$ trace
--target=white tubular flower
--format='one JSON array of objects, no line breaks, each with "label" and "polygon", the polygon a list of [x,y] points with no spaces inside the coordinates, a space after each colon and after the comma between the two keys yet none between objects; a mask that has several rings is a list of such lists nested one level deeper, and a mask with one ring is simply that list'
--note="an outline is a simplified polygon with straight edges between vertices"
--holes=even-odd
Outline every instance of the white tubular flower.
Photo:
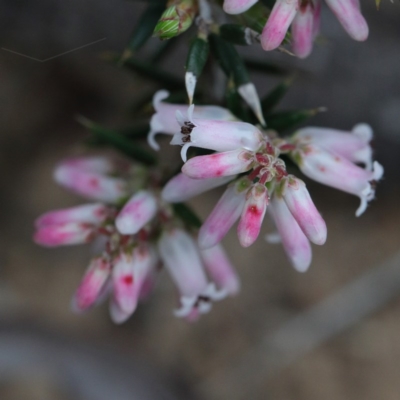
[{"label": "white tubular flower", "polygon": [[383,174],[383,168],[376,160],[371,171],[359,167],[340,155],[331,153],[315,145],[310,145],[300,150],[295,158],[298,163],[301,170],[306,176],[318,182],[360,197],[361,203],[356,212],[356,216],[360,216],[366,209],[369,201],[373,199],[375,194],[375,182],[379,181]]},{"label": "white tubular flower", "polygon": [[301,129],[293,135],[293,140],[299,143],[308,144],[314,144],[332,153],[337,154],[355,163],[363,163],[369,171],[372,169],[372,151],[370,143],[373,137],[373,132],[371,127],[367,124],[357,124],[350,132],[327,128],[309,127]]},{"label": "white tubular flower", "polygon": [[[175,104],[163,102],[169,95],[169,91],[161,90],[156,93],[153,98],[153,106],[156,112],[153,116],[150,122],[150,131],[148,135],[148,144],[155,150],[159,150],[159,146],[155,140],[155,135],[162,133],[172,135],[180,131],[181,127],[176,118],[176,112],[186,113],[189,106],[182,104]],[[233,121],[237,119],[229,110],[218,106],[197,106],[194,114],[194,118],[201,119],[209,119],[225,121]]]},{"label": "white tubular flower", "polygon": [[310,266],[312,258],[312,252],[310,243],[287,206],[284,200],[274,194],[271,200],[269,209],[272,215],[279,233],[285,251],[294,268],[300,272],[305,272]]},{"label": "white tubular flower", "polygon": [[180,297],[181,307],[174,312],[177,317],[190,317],[195,308],[200,314],[210,312],[212,301],[220,300],[226,296],[225,290],[217,290],[214,284],[208,283],[199,254],[194,241],[185,231],[178,229],[168,231],[164,231],[158,243],[158,249],[162,260],[172,279],[176,285],[180,293]]},{"label": "white tubular flower", "polygon": [[201,119],[193,118],[194,105],[191,105],[188,110],[186,119],[179,110],[177,113],[177,119],[181,126],[180,133],[175,133],[171,142],[174,145],[183,145],[181,155],[184,162],[186,161],[186,155],[188,148],[192,146],[219,151],[229,151],[239,149],[245,149],[254,151],[258,149],[262,143],[263,139],[263,135],[255,126],[248,123],[235,121],[225,121],[209,119]]},{"label": "white tubular flower", "polygon": [[211,248],[200,250],[200,253],[205,265],[207,271],[210,277],[217,287],[225,291],[230,295],[236,295],[240,289],[240,281],[234,268],[221,245],[219,244]]},{"label": "white tubular flower", "polygon": [[319,213],[315,206],[303,181],[290,174],[288,177],[284,178],[282,183],[283,189],[283,198],[290,211],[304,233],[310,241],[318,245],[322,245],[326,242],[327,234],[327,228],[325,222]]}]

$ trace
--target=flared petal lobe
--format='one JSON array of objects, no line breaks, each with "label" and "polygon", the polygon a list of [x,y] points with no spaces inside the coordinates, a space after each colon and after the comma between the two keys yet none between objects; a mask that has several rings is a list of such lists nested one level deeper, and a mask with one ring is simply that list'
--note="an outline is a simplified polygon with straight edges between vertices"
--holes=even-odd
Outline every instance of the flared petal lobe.
[{"label": "flared petal lobe", "polygon": [[226,13],[234,15],[242,13],[246,11],[254,5],[258,0],[224,0],[223,7],[223,8]]}]

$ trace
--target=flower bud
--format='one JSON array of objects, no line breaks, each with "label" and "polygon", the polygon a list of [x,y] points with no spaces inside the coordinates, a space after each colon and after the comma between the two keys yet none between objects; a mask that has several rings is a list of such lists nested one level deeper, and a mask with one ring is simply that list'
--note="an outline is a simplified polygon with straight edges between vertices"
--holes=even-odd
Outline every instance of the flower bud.
[{"label": "flower bud", "polygon": [[154,30],[153,35],[158,37],[163,40],[172,38],[186,31],[192,24],[197,11],[197,4],[192,0],[186,0],[176,1],[177,0],[170,2],[168,8],[164,12],[161,17]]}]

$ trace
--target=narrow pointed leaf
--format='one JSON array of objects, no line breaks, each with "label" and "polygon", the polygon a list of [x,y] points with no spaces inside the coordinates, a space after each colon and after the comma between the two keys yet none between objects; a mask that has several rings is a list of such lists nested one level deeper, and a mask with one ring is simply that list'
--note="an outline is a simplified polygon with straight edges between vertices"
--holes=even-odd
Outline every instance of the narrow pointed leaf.
[{"label": "narrow pointed leaf", "polygon": [[190,227],[197,229],[201,228],[202,222],[200,219],[196,214],[190,207],[183,203],[174,203],[176,204],[172,204],[174,212],[184,223]]},{"label": "narrow pointed leaf", "polygon": [[320,112],[325,111],[325,108],[321,108],[301,110],[279,112],[271,114],[267,117],[268,124],[268,128],[277,130],[278,132],[282,132],[299,124],[305,121],[314,116]]},{"label": "narrow pointed leaf", "polygon": [[102,143],[106,143],[112,147],[118,150],[127,156],[137,161],[146,165],[153,165],[156,163],[156,159],[154,155],[143,149],[136,144],[132,142],[122,135],[116,132],[102,127],[83,117],[79,117],[78,120],[82,125],[89,129],[95,138]]},{"label": "narrow pointed leaf", "polygon": [[209,35],[209,39],[212,53],[218,61],[222,69],[228,78],[232,78],[236,86],[240,86],[250,82],[249,76],[245,65],[242,59],[233,45],[229,43],[222,39],[219,35],[213,33]]},{"label": "narrow pointed leaf", "polygon": [[266,115],[270,113],[272,109],[278,105],[287,92],[293,81],[293,78],[290,78],[280,83],[270,92],[261,100],[261,106],[263,111]]},{"label": "narrow pointed leaf", "polygon": [[135,28],[132,34],[131,38],[125,51],[122,57],[123,60],[129,58],[136,51],[142,47],[151,36],[158,21],[162,14],[165,9],[165,0],[164,0],[149,4],[149,5],[140,18],[138,23]]}]

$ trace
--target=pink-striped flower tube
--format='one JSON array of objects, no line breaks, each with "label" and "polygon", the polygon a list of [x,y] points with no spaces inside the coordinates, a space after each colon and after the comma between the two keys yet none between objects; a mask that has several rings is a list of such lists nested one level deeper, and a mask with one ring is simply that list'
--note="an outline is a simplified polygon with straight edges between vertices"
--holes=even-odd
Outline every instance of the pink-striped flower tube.
[{"label": "pink-striped flower tube", "polygon": [[53,211],[46,213],[37,219],[35,223],[36,231],[34,235],[34,240],[37,244],[48,247],[55,247],[63,245],[71,245],[87,243],[96,237],[98,229],[105,220],[112,212],[110,208],[102,204],[89,204],[80,206]]},{"label": "pink-striped flower tube", "polygon": [[165,230],[158,242],[158,248],[160,256],[173,281],[177,287],[180,294],[180,308],[174,313],[178,317],[193,319],[199,314],[203,314],[209,312],[212,305],[212,301],[217,301],[223,299],[227,293],[225,290],[218,290],[213,283],[208,282],[201,259],[194,240],[183,230],[177,228],[170,230]]},{"label": "pink-striped flower tube", "polygon": [[250,186],[250,182],[246,177],[230,184],[200,229],[198,240],[200,248],[205,249],[213,247],[219,243],[238,219],[242,213],[244,205],[246,201],[246,194]]},{"label": "pink-striped flower tube", "polygon": [[303,231],[292,214],[283,198],[274,194],[269,205],[269,209],[279,233],[284,249],[290,261],[295,269],[300,272],[305,272],[310,266],[312,258],[312,252],[310,243]]},{"label": "pink-striped flower tube", "polygon": [[283,178],[280,184],[279,190],[276,190],[275,197],[283,197],[286,205],[303,232],[310,241],[318,245],[322,245],[326,242],[327,234],[327,228],[325,222],[316,208],[303,181],[292,175],[288,175],[287,177]]},{"label": "pink-striped flower tube", "polygon": [[182,113],[178,110],[176,117],[181,126],[181,130],[173,136],[171,144],[176,145],[183,145],[181,153],[183,161],[186,161],[186,153],[189,147],[193,146],[203,148],[219,151],[230,151],[240,149],[257,150],[263,141],[263,135],[255,126],[248,123],[237,121],[225,121],[209,119],[198,119],[193,117],[195,108],[192,104],[187,111],[187,117],[185,118]]},{"label": "pink-striped flower tube", "polygon": [[193,179],[182,173],[180,173],[167,182],[162,191],[161,198],[170,203],[174,203],[183,202],[207,191],[226,184],[233,179],[229,176],[206,179]]},{"label": "pink-striped flower tube", "polygon": [[[160,133],[172,135],[180,131],[181,127],[176,118],[176,112],[178,111],[186,114],[188,106],[183,104],[177,104],[167,103],[162,101],[169,97],[169,92],[165,90],[161,90],[156,93],[153,98],[153,106],[156,112],[152,117],[150,123],[150,131],[147,138],[150,146],[155,150],[159,150],[159,146],[155,140],[155,136]],[[197,106],[192,116],[197,119],[209,119],[225,121],[233,121],[237,119],[229,110],[218,106]]]},{"label": "pink-striped flower tube", "polygon": [[133,313],[136,309],[142,290],[144,284],[154,268],[156,263],[156,258],[155,254],[148,245],[141,244],[131,252],[121,251],[119,255],[113,262],[112,279],[112,296],[110,304],[110,311],[111,317],[115,323],[121,323],[126,321]]},{"label": "pink-striped flower tube", "polygon": [[119,213],[116,219],[116,227],[121,234],[127,235],[136,234],[155,216],[158,209],[157,199],[151,191],[141,190],[131,197],[131,198],[125,205]]},{"label": "pink-striped flower tube", "polygon": [[247,198],[243,208],[237,231],[240,244],[244,247],[248,247],[255,242],[259,235],[261,227],[266,211],[269,200],[268,197],[268,191],[264,184],[256,183],[248,191],[246,196]]},{"label": "pink-striped flower tube", "polygon": [[200,250],[201,257],[204,263],[207,272],[212,280],[217,286],[217,288],[222,290],[231,295],[236,295],[240,289],[240,281],[238,276],[223,247],[219,243],[215,246],[207,249]]},{"label": "pink-striped flower tube", "polygon": [[103,255],[98,257],[93,258],[72,300],[72,306],[75,311],[80,312],[85,311],[97,303],[107,289],[107,284],[111,275],[112,266],[107,255]]},{"label": "pink-striped flower tube", "polygon": [[86,198],[97,201],[102,201],[108,203],[113,203],[117,202],[127,194],[126,183],[123,179],[107,176],[106,173],[110,173],[108,161],[104,161],[104,164],[98,162],[99,158],[95,158],[96,163],[89,157],[84,157],[81,159],[65,160],[56,167],[54,174],[54,178],[56,182],[74,192]]},{"label": "pink-striped flower tube", "polygon": [[314,27],[315,19],[319,16],[315,14],[316,1],[305,1],[300,3],[299,9],[294,18],[291,26],[292,40],[292,47],[294,54],[301,58],[306,58],[312,51],[315,32],[318,28]]}]

